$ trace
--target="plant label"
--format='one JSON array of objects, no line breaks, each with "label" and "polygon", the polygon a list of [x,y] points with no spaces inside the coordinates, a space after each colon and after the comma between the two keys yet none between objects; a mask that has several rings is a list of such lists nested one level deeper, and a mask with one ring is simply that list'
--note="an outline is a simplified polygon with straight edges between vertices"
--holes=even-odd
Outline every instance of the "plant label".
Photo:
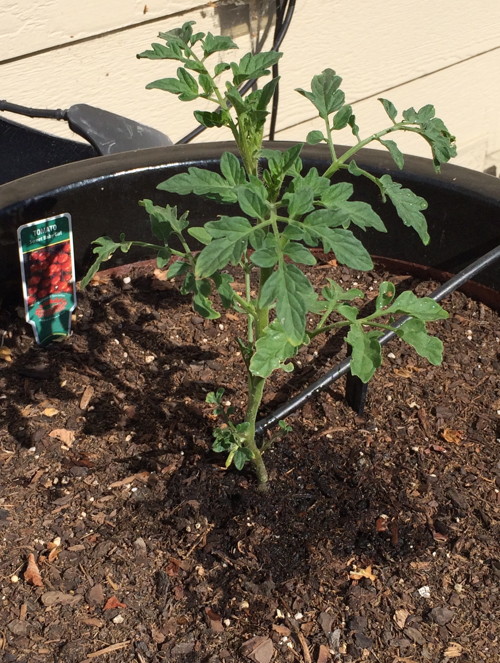
[{"label": "plant label", "polygon": [[70,215],[66,213],[23,225],[18,228],[18,239],[26,320],[33,328],[35,338],[37,343],[43,346],[53,341],[69,335],[71,324],[71,312],[76,308],[76,291],[71,220]]}]

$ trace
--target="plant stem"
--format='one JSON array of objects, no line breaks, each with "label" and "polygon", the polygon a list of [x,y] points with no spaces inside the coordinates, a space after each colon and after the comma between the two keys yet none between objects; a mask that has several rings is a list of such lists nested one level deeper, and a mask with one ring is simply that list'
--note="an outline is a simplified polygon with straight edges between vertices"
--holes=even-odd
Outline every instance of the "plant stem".
[{"label": "plant stem", "polygon": [[245,438],[245,445],[252,451],[253,455],[252,463],[256,473],[260,490],[267,490],[268,476],[267,470],[263,460],[261,450],[259,449],[255,440],[255,429],[258,412],[262,399],[266,379],[249,374],[248,379],[248,393],[249,391],[248,403],[245,420],[249,425]]}]

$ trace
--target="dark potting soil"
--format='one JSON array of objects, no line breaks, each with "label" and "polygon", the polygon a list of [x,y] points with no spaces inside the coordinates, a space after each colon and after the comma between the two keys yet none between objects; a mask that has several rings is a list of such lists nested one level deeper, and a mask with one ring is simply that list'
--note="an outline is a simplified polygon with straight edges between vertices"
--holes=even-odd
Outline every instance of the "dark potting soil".
[{"label": "dark potting soil", "polygon": [[[22,663],[161,662],[296,662],[313,663],[369,661],[391,663],[497,662],[500,658],[499,625],[500,532],[499,521],[500,324],[496,313],[456,292],[444,302],[451,317],[432,326],[446,344],[443,366],[431,366],[396,339],[385,348],[385,364],[371,383],[365,413],[359,418],[343,401],[343,378],[288,418],[294,430],[266,455],[272,481],[269,493],[258,495],[251,471],[224,470],[224,460],[210,450],[213,418],[204,401],[207,391],[223,385],[226,399],[238,408],[243,404],[245,379],[235,339],[239,323],[229,312],[213,322],[199,318],[171,284],[159,278],[132,273],[132,280],[102,275],[80,298],[71,338],[44,349],[35,346],[25,322],[11,309],[0,312],[0,327],[5,333],[0,362],[0,536],[0,661]],[[265,415],[346,356],[340,334],[306,348],[297,356],[295,373],[273,377],[262,409]],[[324,263],[314,276],[342,278],[344,287],[363,282],[374,297],[383,274],[351,275]],[[435,284],[421,283],[418,294],[430,292]],[[414,286],[409,277],[398,276],[399,285]]]}]

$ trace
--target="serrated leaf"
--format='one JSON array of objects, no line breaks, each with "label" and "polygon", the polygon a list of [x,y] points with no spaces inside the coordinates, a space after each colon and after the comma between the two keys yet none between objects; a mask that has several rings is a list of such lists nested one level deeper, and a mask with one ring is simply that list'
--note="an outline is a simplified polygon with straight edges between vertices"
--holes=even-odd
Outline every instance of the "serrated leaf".
[{"label": "serrated leaf", "polygon": [[116,250],[120,249],[124,252],[127,252],[132,244],[132,242],[126,242],[122,241],[118,242],[113,241],[110,237],[104,236],[92,242],[94,247],[92,251],[96,256],[93,263],[85,275],[81,280],[81,287],[84,288],[89,284],[93,277],[99,270],[102,263],[108,261],[112,256]]},{"label": "serrated leaf", "polygon": [[197,257],[195,271],[196,277],[200,278],[212,276],[216,272],[226,267],[229,263],[236,264],[246,248],[246,242],[242,240],[234,242],[226,238],[213,240],[210,244],[203,248]]},{"label": "serrated leaf", "polygon": [[392,102],[384,98],[379,98],[378,100],[380,101],[383,106],[385,111],[391,120],[395,123],[397,115],[397,110]]},{"label": "serrated leaf", "polygon": [[261,307],[268,307],[275,303],[277,320],[286,332],[288,341],[293,345],[298,345],[302,343],[305,335],[306,317],[310,304],[316,297],[311,284],[301,270],[294,265],[285,263],[278,268],[266,281],[261,292],[260,303]]},{"label": "serrated leaf", "polygon": [[183,275],[189,271],[190,267],[189,263],[181,260],[175,260],[169,268],[166,275],[167,280],[175,277]]},{"label": "serrated leaf", "polygon": [[204,227],[210,236],[215,239],[226,238],[230,241],[236,241],[240,239],[246,238],[253,232],[253,228],[249,220],[244,217],[236,217],[222,216],[216,221],[211,221],[206,223]]},{"label": "serrated leaf", "polygon": [[430,240],[427,228],[427,222],[421,211],[427,209],[427,202],[422,198],[409,189],[403,188],[401,184],[394,182],[389,175],[385,174],[379,180],[383,187],[385,194],[388,196],[395,207],[398,215],[406,226],[413,228],[419,236],[423,244],[427,245]]},{"label": "serrated leaf", "polygon": [[395,313],[403,313],[414,317],[424,321],[433,321],[441,319],[446,319],[450,316],[435,300],[429,297],[418,297],[413,291],[405,291],[396,298],[386,312]]},{"label": "serrated leaf", "polygon": [[400,169],[404,169],[404,156],[400,149],[395,141],[386,139],[386,140],[379,139],[379,141],[383,146],[387,148],[393,159],[396,165]]},{"label": "serrated leaf", "polygon": [[320,75],[314,76],[311,82],[311,92],[299,88],[297,91],[311,101],[318,111],[320,117],[327,120],[329,114],[338,110],[344,103],[345,97],[343,92],[339,88],[342,80],[333,69],[327,68]]},{"label": "serrated leaf", "polygon": [[352,374],[360,378],[362,382],[367,383],[373,375],[382,362],[382,355],[378,332],[364,332],[360,324],[352,324],[348,333],[346,339],[351,347],[351,356],[350,369]]},{"label": "serrated leaf", "polygon": [[209,56],[216,52],[225,51],[239,48],[229,36],[223,36],[219,35],[215,36],[210,32],[206,34],[206,36],[202,47],[205,58]]},{"label": "serrated leaf", "polygon": [[425,322],[419,319],[412,318],[395,330],[397,335],[414,348],[419,355],[425,358],[433,365],[441,365],[443,356],[443,344],[440,339],[428,334],[426,329]]},{"label": "serrated leaf", "polygon": [[239,205],[242,211],[251,217],[257,219],[263,219],[267,217],[269,213],[269,207],[267,202],[263,197],[260,191],[257,187],[245,186],[240,186],[236,191]]},{"label": "serrated leaf", "polygon": [[294,356],[297,351],[297,347],[289,343],[287,336],[282,326],[279,322],[275,320],[266,328],[263,334],[257,341],[255,345],[255,351],[251,359],[249,368],[252,375],[267,378],[275,369],[284,368],[284,362]]},{"label": "serrated leaf", "polygon": [[196,120],[202,125],[208,128],[212,128],[214,127],[219,128],[226,125],[228,121],[227,113],[220,109],[212,112],[208,111],[195,111],[193,114]]},{"label": "serrated leaf", "polygon": [[199,292],[193,295],[193,307],[196,312],[200,315],[206,319],[216,319],[220,318],[220,314],[214,309],[211,301],[208,297]]},{"label": "serrated leaf", "polygon": [[236,202],[237,196],[233,186],[232,186],[218,173],[196,167],[190,167],[187,172],[178,174],[171,177],[157,186],[157,189],[162,190],[181,195],[186,195],[192,193],[222,202]]},{"label": "serrated leaf", "polygon": [[380,232],[387,232],[387,229],[381,218],[373,209],[369,204],[362,201],[352,201],[347,200],[343,201],[339,201],[335,204],[329,205],[334,212],[337,221],[346,229],[351,223],[363,229],[371,227]]},{"label": "serrated leaf", "polygon": [[277,264],[279,256],[274,236],[267,236],[262,244],[250,257],[251,262],[261,268],[272,268]]},{"label": "serrated leaf", "polygon": [[239,159],[233,154],[229,152],[227,152],[222,155],[220,162],[220,166],[221,172],[230,185],[237,186],[244,184],[246,181],[245,171],[241,164]]},{"label": "serrated leaf", "polygon": [[364,294],[360,289],[356,288],[345,290],[337,283],[331,279],[328,279],[328,286],[325,286],[322,290],[322,296],[331,303],[335,304],[339,301],[350,301],[357,298],[363,298]]},{"label": "serrated leaf", "polygon": [[302,245],[295,242],[290,242],[283,248],[283,253],[296,263],[307,265],[315,265],[317,261],[311,251]]},{"label": "serrated leaf", "polygon": [[239,86],[243,81],[256,79],[262,76],[270,73],[270,68],[279,61],[283,54],[273,51],[254,54],[248,53],[243,56],[239,63],[231,63],[231,67],[233,74],[233,79],[234,85]]},{"label": "serrated leaf", "polygon": [[314,197],[314,192],[312,188],[303,184],[296,191],[287,193],[282,200],[287,204],[288,214],[290,218],[294,218],[299,217],[309,212],[314,209],[313,201]]},{"label": "serrated leaf", "polygon": [[318,212],[324,212],[334,214],[329,210],[321,210],[310,214],[304,221],[304,227],[308,233],[314,239],[320,240],[326,253],[332,251],[339,262],[355,269],[366,271],[373,267],[373,263],[369,254],[361,242],[355,237],[351,231],[339,228],[332,228],[326,225],[311,223],[311,218],[316,219],[320,219]]}]

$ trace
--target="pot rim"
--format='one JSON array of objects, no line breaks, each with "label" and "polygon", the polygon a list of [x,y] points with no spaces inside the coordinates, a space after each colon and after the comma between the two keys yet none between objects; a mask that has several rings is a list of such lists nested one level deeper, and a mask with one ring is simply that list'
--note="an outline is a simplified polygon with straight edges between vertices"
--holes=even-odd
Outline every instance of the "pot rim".
[{"label": "pot rim", "polygon": [[[237,153],[235,142],[216,142],[196,143],[150,148],[85,159],[45,170],[0,185],[0,209],[37,198],[65,187],[81,184],[106,176],[118,176],[127,172],[159,169],[166,164],[187,167],[203,162],[207,165],[218,163],[222,153],[227,151]],[[397,169],[390,155],[381,149],[363,148],[357,155],[356,162],[362,167],[375,172],[405,173],[406,177],[410,175],[440,188],[454,190],[457,194],[465,191],[479,199],[489,198],[500,210],[500,179],[484,173],[453,164],[443,164],[440,173],[435,173],[431,159],[412,155],[405,155],[405,166],[403,170]],[[327,145],[304,145],[301,155],[305,162],[330,158]],[[285,150],[298,143],[294,141],[267,141],[264,147],[279,150]],[[338,153],[342,154],[348,147],[338,145]]]}]

